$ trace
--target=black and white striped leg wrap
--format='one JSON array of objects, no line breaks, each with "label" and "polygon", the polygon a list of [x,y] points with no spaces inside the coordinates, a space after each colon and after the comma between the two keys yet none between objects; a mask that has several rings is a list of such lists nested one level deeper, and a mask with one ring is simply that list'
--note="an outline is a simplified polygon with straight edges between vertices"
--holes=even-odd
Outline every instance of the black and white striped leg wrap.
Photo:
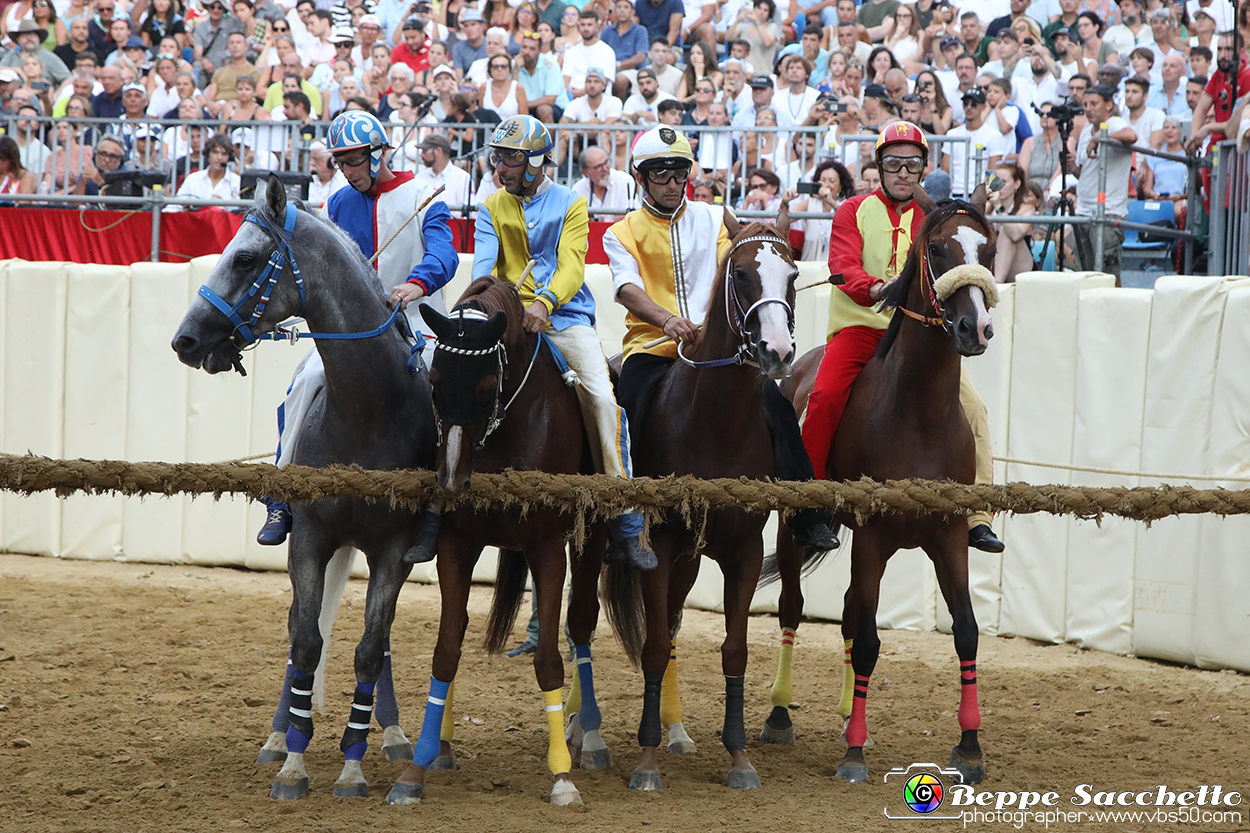
[{"label": "black and white striped leg wrap", "polygon": [[312,693],[314,682],[314,675],[300,675],[297,671],[291,681],[290,693],[289,720],[287,731],[287,744],[289,753],[304,754],[313,735],[313,724],[311,715]]},{"label": "black and white striped leg wrap", "polygon": [[373,713],[374,698],[373,693],[374,685],[357,684],[350,718],[341,741],[340,747],[347,760],[362,760],[367,747],[368,735]]}]

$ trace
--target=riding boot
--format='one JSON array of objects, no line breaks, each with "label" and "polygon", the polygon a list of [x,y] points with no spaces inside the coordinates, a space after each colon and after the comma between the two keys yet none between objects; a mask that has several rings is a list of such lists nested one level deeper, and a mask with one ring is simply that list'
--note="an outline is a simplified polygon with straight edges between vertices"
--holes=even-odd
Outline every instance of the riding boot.
[{"label": "riding boot", "polygon": [[437,551],[436,547],[442,521],[441,510],[432,506],[422,511],[420,522],[420,530],[416,542],[402,557],[403,562],[407,564],[427,563],[435,558]]},{"label": "riding boot", "polygon": [[641,545],[639,540],[642,529],[641,515],[635,511],[615,517],[609,524],[609,545],[604,556],[604,562],[608,564],[623,564],[641,571],[649,571],[658,567],[658,559],[653,551]]},{"label": "riding boot", "polygon": [[827,551],[836,549],[841,545],[837,533],[840,526],[833,518],[830,512],[822,508],[807,508],[796,511],[789,522],[795,545],[814,551]]},{"label": "riding boot", "polygon": [[266,522],[258,534],[257,541],[260,545],[271,546],[284,544],[292,527],[292,514],[287,503],[279,501],[269,501]]},{"label": "riding boot", "polygon": [[985,524],[980,524],[969,530],[968,539],[969,546],[988,553],[1002,553],[1005,549],[1004,543],[997,537],[989,526]]}]

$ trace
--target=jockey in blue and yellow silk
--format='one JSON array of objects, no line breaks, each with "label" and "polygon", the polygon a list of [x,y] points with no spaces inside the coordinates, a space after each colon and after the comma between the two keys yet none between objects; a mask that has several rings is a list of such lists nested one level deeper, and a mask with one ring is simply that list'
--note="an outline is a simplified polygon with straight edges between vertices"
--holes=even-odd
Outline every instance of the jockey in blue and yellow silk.
[{"label": "jockey in blue and yellow silk", "polygon": [[[529,116],[512,116],[496,127],[489,144],[491,162],[504,186],[485,200],[475,223],[474,279],[491,276],[516,284],[526,311],[521,325],[531,334],[545,333],[580,379],[577,394],[598,472],[628,478],[632,469],[625,412],[616,404],[602,347],[596,332],[594,299],[584,282],[589,226],[586,200],[546,176],[543,168],[551,163],[553,140],[543,124]],[[637,569],[653,569],[657,563],[655,554],[638,543],[642,528],[641,514],[632,511],[613,519],[609,526],[610,545],[605,561],[627,563]],[[523,282],[523,274],[531,259],[535,266]]]}]

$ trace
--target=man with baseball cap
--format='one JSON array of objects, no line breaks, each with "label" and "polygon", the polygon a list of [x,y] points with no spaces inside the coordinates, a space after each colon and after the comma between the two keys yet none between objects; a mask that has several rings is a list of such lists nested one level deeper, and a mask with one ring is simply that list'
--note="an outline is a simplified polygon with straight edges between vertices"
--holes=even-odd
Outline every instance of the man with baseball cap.
[{"label": "man with baseball cap", "polygon": [[962,199],[967,198],[978,183],[972,179],[974,167],[970,163],[975,154],[983,154],[985,158],[980,170],[990,172],[1007,153],[1014,152],[1014,134],[1003,135],[996,122],[987,119],[990,113],[985,92],[975,87],[963,94],[961,101],[964,109],[965,121],[947,132],[948,137],[966,138],[967,142],[943,142],[941,168],[951,176],[951,196]]},{"label": "man with baseball cap", "polygon": [[462,79],[475,61],[486,58],[485,23],[481,15],[477,10],[466,5],[462,7],[459,18],[461,38],[453,45],[450,57],[453,67],[458,73],[457,80]]},{"label": "man with baseball cap", "polygon": [[644,67],[637,72],[637,84],[639,92],[631,95],[624,101],[622,118],[640,125],[654,125],[658,123],[658,114],[657,107],[660,102],[675,98],[660,90],[654,70]]},{"label": "man with baseball cap", "polygon": [[429,56],[430,42],[424,27],[420,21],[415,18],[410,18],[402,24],[401,35],[402,41],[393,48],[391,52],[392,63],[402,63],[413,69],[414,73],[419,73],[429,68]]},{"label": "man with baseball cap", "polygon": [[735,128],[744,129],[753,129],[756,125],[756,111],[771,106],[775,88],[774,84],[770,76],[761,74],[753,76],[750,81],[751,99],[749,106],[741,107],[733,119],[732,124]]},{"label": "man with baseball cap", "polygon": [[419,189],[424,193],[431,193],[440,186],[446,187],[440,198],[450,207],[455,208],[471,204],[471,177],[467,172],[450,161],[453,154],[452,147],[447,137],[430,132],[418,145],[421,166],[415,175],[415,181]]}]

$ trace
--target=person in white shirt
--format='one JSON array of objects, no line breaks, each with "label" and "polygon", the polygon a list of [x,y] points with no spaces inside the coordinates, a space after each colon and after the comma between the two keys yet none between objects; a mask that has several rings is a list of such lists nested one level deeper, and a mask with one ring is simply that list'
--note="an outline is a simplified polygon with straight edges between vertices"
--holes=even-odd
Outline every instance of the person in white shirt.
[{"label": "person in white shirt", "polygon": [[313,177],[309,187],[308,204],[322,211],[331,194],[348,184],[342,173],[331,162],[330,155],[325,144],[318,140],[310,145],[310,171]]},{"label": "person in white shirt", "polygon": [[655,73],[649,68],[641,68],[637,74],[637,84],[639,91],[629,96],[623,104],[622,118],[640,125],[655,126],[658,122],[658,113],[657,108],[660,102],[674,99],[674,97],[660,90]]},{"label": "person in white shirt", "polygon": [[585,94],[585,83],[587,70],[597,68],[609,78],[616,78],[616,58],[614,50],[599,39],[600,23],[598,15],[591,7],[580,12],[578,23],[578,30],[583,42],[571,46],[565,51],[563,61],[563,74],[565,85],[570,97],[575,99]]},{"label": "person in white shirt", "polygon": [[385,46],[385,41],[381,40],[382,26],[380,19],[374,14],[365,14],[360,20],[356,30],[360,40],[359,44],[354,45],[350,53],[353,66],[356,72],[360,73],[369,72],[373,68],[372,55],[373,45],[380,43]]},{"label": "person in white shirt", "polygon": [[[985,93],[974,87],[962,96],[965,118],[965,123],[949,130],[947,136],[952,138],[967,137],[969,143],[957,142],[943,143],[942,169],[951,176],[951,197],[966,198],[978,183],[972,180],[972,174],[965,165],[966,157],[984,153],[985,157],[981,170],[986,171],[992,170],[1003,157],[1014,150],[1013,134],[1003,135],[996,124],[989,123],[986,119],[988,109]],[[969,181],[965,183],[966,172]]]},{"label": "person in white shirt", "polygon": [[[622,102],[614,96],[605,94],[608,82],[606,73],[598,68],[592,68],[584,75],[584,94],[572,100],[564,111],[560,123],[583,125],[612,123],[619,120],[623,111]],[[576,132],[582,141],[606,147],[614,146],[613,137],[610,133],[561,130],[559,134],[560,160],[566,159],[569,149],[569,134]]]},{"label": "person in white shirt", "polygon": [[322,9],[316,9],[309,17],[307,23],[307,29],[312,38],[309,44],[305,49],[306,63],[310,66],[317,64],[332,64],[337,54],[335,46],[331,40],[332,28],[332,17],[330,12]]},{"label": "person in white shirt", "polygon": [[[778,127],[787,128],[803,124],[807,119],[819,96],[819,92],[807,84],[812,68],[811,62],[801,54],[791,54],[782,59],[779,68],[779,90],[774,96],[771,107],[776,111]],[[788,142],[788,136],[778,138]]]},{"label": "person in white shirt", "polygon": [[1137,76],[1125,80],[1124,84],[1125,120],[1133,130],[1141,144],[1157,148],[1161,145],[1163,125],[1166,115],[1162,110],[1146,105],[1146,98],[1149,91],[1150,83],[1148,79]]},{"label": "person in white shirt", "polygon": [[[1047,67],[1046,62],[1040,54],[1034,54],[1029,61],[1033,73],[1028,77],[1016,79],[1012,83],[1014,90],[1011,101],[1023,112],[1029,123],[1033,137],[1041,133],[1040,115],[1035,108],[1040,108],[1042,104],[1055,101],[1058,97],[1058,83],[1055,77]],[[1049,54],[1049,50],[1042,44],[1036,48]]]},{"label": "person in white shirt", "polygon": [[575,194],[586,198],[592,219],[614,222],[622,215],[613,213],[599,214],[595,209],[633,209],[639,206],[636,182],[627,174],[614,168],[607,153],[599,146],[589,146],[578,156],[578,165],[584,177],[571,187]]},{"label": "person in white shirt", "polygon": [[1141,0],[1119,0],[1121,23],[1107,28],[1103,36],[1104,42],[1110,44],[1113,51],[1124,56],[1139,46],[1146,46],[1154,41],[1152,30],[1143,19],[1143,6]]},{"label": "person in white shirt", "polygon": [[470,174],[450,162],[452,151],[451,144],[445,136],[432,133],[417,145],[420,149],[421,169],[416,173],[415,180],[423,199],[440,186],[446,187],[441,198],[454,213],[464,206],[471,205],[472,189]]},{"label": "person in white shirt", "polygon": [[[205,144],[208,162],[208,167],[191,173],[186,178],[177,193],[177,197],[186,197],[204,200],[239,200],[241,181],[239,175],[228,170],[226,166],[234,159],[234,151],[229,141],[221,134],[210,137]],[[196,210],[193,206],[173,205],[162,209],[166,211]]]}]

